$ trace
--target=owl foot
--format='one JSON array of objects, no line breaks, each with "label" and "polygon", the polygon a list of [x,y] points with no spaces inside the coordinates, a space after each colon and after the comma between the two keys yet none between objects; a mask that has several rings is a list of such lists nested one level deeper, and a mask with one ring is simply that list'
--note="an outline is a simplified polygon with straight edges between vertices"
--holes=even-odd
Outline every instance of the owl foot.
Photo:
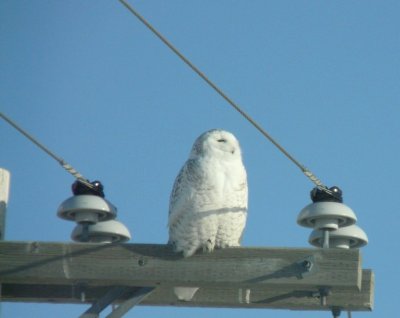
[{"label": "owl foot", "polygon": [[191,256],[196,253],[197,248],[195,247],[191,247],[188,249],[184,249],[183,252],[183,256],[186,258]]}]

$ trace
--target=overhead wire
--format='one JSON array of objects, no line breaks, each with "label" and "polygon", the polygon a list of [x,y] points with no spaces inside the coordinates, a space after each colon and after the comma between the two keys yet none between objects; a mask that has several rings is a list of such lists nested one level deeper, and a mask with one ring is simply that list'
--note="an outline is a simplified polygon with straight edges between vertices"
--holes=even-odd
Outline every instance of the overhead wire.
[{"label": "overhead wire", "polygon": [[[304,175],[320,189],[328,193],[332,192],[307,168],[297,160],[249,115],[236,103],[226,94],[198,68],[174,46],[128,3],[124,0],[118,0],[136,17],[151,31],[168,47],[186,64],[197,74],[227,102],[260,132],[265,137],[274,145],[293,163],[302,171]],[[56,155],[32,136],[24,130],[4,114],[0,112],[0,116],[7,122],[42,150],[55,160],[68,172],[78,180],[92,189],[93,185],[86,179],[82,175],[63,159]]]},{"label": "overhead wire", "polygon": [[43,151],[48,155],[58,162],[65,170],[82,183],[89,187],[89,188],[93,188],[94,186],[76,170],[69,164],[63,159],[58,156],[41,143],[35,138],[30,134],[23,129],[16,123],[0,111],[0,116],[9,124],[23,135]]},{"label": "overhead wire", "polygon": [[332,193],[312,172],[298,161],[264,129],[249,115],[236,103],[226,94],[212,81],[197,67],[187,58],[168,40],[142,16],[125,0],[118,0],[137,18],[155,35],[170,49],[186,64],[208,84],[213,89],[226,101],[249,122],[265,137],[274,145],[293,163],[302,171],[304,175],[320,189],[328,193]]}]

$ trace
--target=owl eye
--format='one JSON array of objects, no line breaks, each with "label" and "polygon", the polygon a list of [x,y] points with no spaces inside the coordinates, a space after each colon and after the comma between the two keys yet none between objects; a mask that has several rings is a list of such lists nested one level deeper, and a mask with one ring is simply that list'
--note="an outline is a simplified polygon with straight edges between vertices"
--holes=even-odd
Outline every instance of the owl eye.
[{"label": "owl eye", "polygon": [[217,141],[220,142],[225,143],[228,141],[225,139],[218,139]]}]

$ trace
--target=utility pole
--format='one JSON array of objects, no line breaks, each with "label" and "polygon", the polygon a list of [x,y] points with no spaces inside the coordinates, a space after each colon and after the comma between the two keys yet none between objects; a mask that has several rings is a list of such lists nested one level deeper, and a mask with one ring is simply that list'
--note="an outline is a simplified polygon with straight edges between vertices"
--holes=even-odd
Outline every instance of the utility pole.
[{"label": "utility pole", "polygon": [[[4,169],[0,168],[0,241],[4,240],[5,234],[6,213],[8,202],[9,195],[10,175],[9,171],[8,171]],[[2,308],[0,303],[0,318],[2,317]],[[0,298],[2,293],[2,287],[0,283]]]},{"label": "utility pole", "polygon": [[0,240],[4,240],[5,232],[6,212],[8,201],[9,194],[10,174],[7,170],[0,168]]}]

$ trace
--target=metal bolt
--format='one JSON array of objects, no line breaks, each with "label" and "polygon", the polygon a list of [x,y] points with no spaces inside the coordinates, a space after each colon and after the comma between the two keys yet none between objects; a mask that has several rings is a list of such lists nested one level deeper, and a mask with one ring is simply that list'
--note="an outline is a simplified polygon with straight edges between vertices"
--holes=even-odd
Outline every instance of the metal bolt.
[{"label": "metal bolt", "polygon": [[314,265],[313,261],[313,257],[308,257],[308,258],[298,261],[296,265],[297,265],[298,275],[297,274],[298,279],[300,279],[304,278],[304,275],[311,272]]},{"label": "metal bolt", "polygon": [[141,258],[138,260],[138,265],[140,266],[144,266],[146,263],[145,259]]},{"label": "metal bolt", "polygon": [[319,289],[319,294],[320,298],[321,306],[326,306],[327,304],[327,295],[328,297],[331,293],[330,288],[326,287],[323,287]]},{"label": "metal bolt", "polygon": [[81,291],[80,296],[80,300],[83,304],[86,300],[86,295],[84,291]]},{"label": "metal bolt", "polygon": [[304,269],[309,272],[311,269],[313,265],[313,263],[312,262],[308,260],[304,260],[301,264]]},{"label": "metal bolt", "polygon": [[333,318],[338,318],[340,316],[341,312],[341,308],[337,307],[333,307],[331,311],[332,311]]}]

